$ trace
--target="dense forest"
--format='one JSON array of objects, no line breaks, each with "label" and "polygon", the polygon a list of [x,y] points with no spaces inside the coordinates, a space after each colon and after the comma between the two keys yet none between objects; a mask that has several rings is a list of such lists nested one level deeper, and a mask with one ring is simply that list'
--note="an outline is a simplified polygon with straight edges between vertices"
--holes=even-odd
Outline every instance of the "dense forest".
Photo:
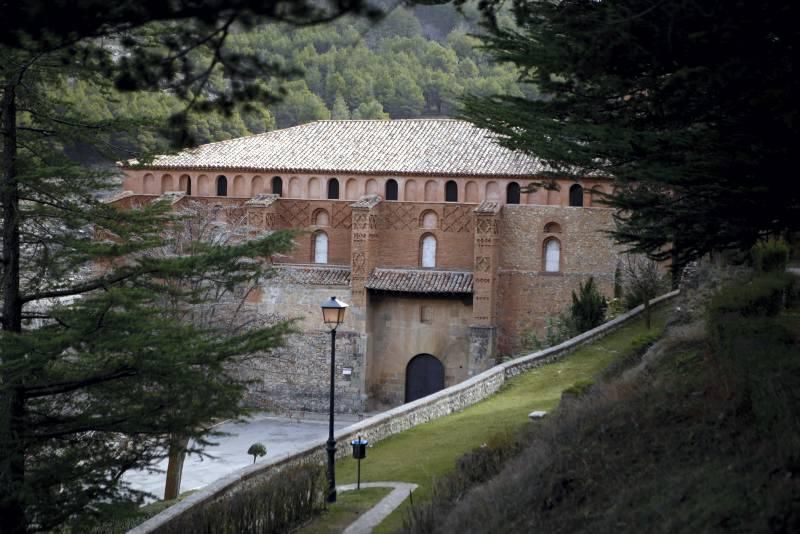
[{"label": "dense forest", "polygon": [[[283,69],[296,71],[289,81],[263,80],[274,92],[282,94],[279,101],[256,103],[248,109],[232,109],[228,116],[217,113],[195,113],[191,117],[189,130],[194,143],[202,143],[222,140],[323,119],[376,119],[453,116],[463,95],[512,94],[522,96],[527,89],[517,84],[517,71],[511,65],[494,63],[479,47],[477,11],[467,6],[461,13],[450,5],[393,8],[378,24],[361,19],[343,18],[333,23],[297,29],[275,24],[261,26],[249,31],[235,31],[227,38],[227,53],[255,53]],[[62,99],[83,109],[88,119],[126,121],[136,128],[137,147],[132,152],[164,150],[157,126],[186,105],[168,93],[123,93],[110,98],[107,91],[99,91],[87,81],[64,80],[57,89]],[[224,91],[229,82],[221,68],[212,71],[207,89],[210,95]],[[195,53],[211,53],[198,49]]]}]

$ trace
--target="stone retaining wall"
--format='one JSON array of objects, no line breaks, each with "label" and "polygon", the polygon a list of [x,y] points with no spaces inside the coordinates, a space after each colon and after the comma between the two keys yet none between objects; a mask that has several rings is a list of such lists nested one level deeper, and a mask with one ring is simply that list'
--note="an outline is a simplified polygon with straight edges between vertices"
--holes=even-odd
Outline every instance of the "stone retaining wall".
[{"label": "stone retaining wall", "polygon": [[[356,423],[336,432],[335,438],[338,443],[337,457],[347,457],[350,453],[349,442],[359,436],[367,439],[373,444],[385,438],[413,427],[463,409],[491,395],[500,389],[505,380],[526,371],[561,358],[583,345],[610,333],[639,315],[644,310],[641,305],[611,321],[556,346],[505,362],[465,381],[431,395],[403,405]],[[157,532],[162,527],[193,508],[225,497],[244,485],[253,484],[271,476],[288,466],[309,462],[323,463],[326,459],[324,442],[318,445],[306,447],[282,454],[262,463],[249,466],[216,481],[131,530],[128,534],[140,534]],[[651,301],[656,305],[676,296],[680,292],[674,291]]]}]

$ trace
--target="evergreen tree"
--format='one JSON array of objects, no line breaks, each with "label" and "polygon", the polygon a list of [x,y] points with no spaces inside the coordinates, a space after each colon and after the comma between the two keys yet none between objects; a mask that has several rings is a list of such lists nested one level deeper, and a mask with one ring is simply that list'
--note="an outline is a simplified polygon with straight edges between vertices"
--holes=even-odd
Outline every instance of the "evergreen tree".
[{"label": "evergreen tree", "polygon": [[[676,267],[709,251],[730,248],[747,250],[762,235],[797,230],[800,225],[800,181],[786,178],[787,169],[793,168],[796,136],[798,80],[792,69],[797,41],[796,4],[779,0],[726,2],[711,0],[669,0],[661,2],[638,0],[565,0],[516,2],[517,27],[493,27],[484,42],[495,58],[518,66],[523,84],[537,86],[544,98],[493,96],[467,99],[465,116],[501,135],[503,145],[543,158],[561,176],[608,175],[616,179],[616,194],[608,200],[619,211],[616,239],[657,259],[671,258]],[[500,2],[487,2],[490,13]]]},{"label": "evergreen tree", "polygon": [[572,304],[570,310],[570,318],[576,332],[581,333],[589,330],[599,325],[604,321],[607,304],[606,300],[599,292],[592,276],[585,283],[581,283],[577,295],[574,290],[572,293]]},{"label": "evergreen tree", "polygon": [[[69,522],[83,532],[89,518],[111,512],[115,504],[141,496],[120,482],[125,470],[149,466],[164,457],[172,435],[190,436],[203,448],[210,420],[243,414],[240,401],[245,385],[232,371],[232,365],[280,343],[289,326],[284,323],[232,330],[221,325],[197,324],[191,314],[260,282],[268,274],[262,260],[291,246],[291,237],[283,233],[227,244],[195,241],[190,255],[164,232],[182,223],[162,202],[123,212],[97,200],[96,193],[114,187],[107,173],[75,164],[75,152],[90,150],[119,160],[130,155],[114,151],[122,138],[135,147],[137,134],[148,120],[121,120],[90,98],[92,114],[75,103],[81,94],[57,91],[58,87],[84,84],[108,99],[118,90],[166,89],[183,103],[170,121],[180,140],[187,141],[190,110],[231,113],[248,100],[275,97],[261,78],[287,71],[257,55],[231,54],[224,46],[231,27],[250,27],[262,16],[298,23],[329,19],[364,6],[357,0],[336,3],[334,12],[315,2],[279,2],[179,3],[125,0],[111,4],[83,1],[66,4],[36,1],[6,4],[0,22],[0,127],[2,142],[0,164],[0,230],[2,234],[0,306],[0,532],[14,534],[32,530],[54,530]],[[227,82],[212,84],[212,73],[221,64]]]}]

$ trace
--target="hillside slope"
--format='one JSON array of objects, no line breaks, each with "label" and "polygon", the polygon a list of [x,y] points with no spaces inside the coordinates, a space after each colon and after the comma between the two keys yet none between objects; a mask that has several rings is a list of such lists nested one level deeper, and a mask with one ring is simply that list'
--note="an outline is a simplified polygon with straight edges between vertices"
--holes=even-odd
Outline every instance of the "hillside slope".
[{"label": "hillside slope", "polygon": [[[757,279],[728,288],[712,299],[707,329],[702,304],[692,297],[679,304],[680,312],[659,342],[652,347],[641,364],[604,385],[592,387],[580,400],[561,406],[559,414],[532,433],[530,445],[495,478],[467,494],[449,513],[438,516],[435,527],[419,525],[416,531],[465,532],[800,532],[800,308],[796,293],[785,289],[793,283],[782,276]],[[789,305],[773,315],[767,302]]]}]

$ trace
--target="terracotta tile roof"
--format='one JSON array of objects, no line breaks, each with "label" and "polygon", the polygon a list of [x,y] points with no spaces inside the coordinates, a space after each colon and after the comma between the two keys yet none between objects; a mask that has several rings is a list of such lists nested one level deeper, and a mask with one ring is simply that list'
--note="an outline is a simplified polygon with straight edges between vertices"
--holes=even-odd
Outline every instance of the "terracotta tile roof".
[{"label": "terracotta tile roof", "polygon": [[[478,128],[468,122],[450,119],[409,119],[405,120],[339,120],[319,121],[256,135],[203,145],[174,155],[159,156],[143,168],[166,169],[176,168],[249,170],[255,172],[293,173],[414,175],[529,176],[548,169],[540,160],[502,147],[494,142],[489,131]],[[129,161],[129,165],[135,167],[136,161]]]},{"label": "terracotta tile roof", "polygon": [[350,275],[351,271],[349,267],[341,266],[307,265],[285,264],[274,264],[278,281],[290,284],[311,285],[350,286]]},{"label": "terracotta tile roof", "polygon": [[370,209],[374,207],[382,201],[382,198],[378,195],[365,195],[360,198],[356,203],[351,204],[351,208],[363,208]]},{"label": "terracotta tile roof", "polygon": [[374,290],[413,293],[444,294],[467,294],[473,292],[473,272],[418,269],[382,269],[378,268],[373,271],[367,282],[366,287]]},{"label": "terracotta tile roof", "polygon": [[246,202],[245,203],[246,206],[254,206],[267,207],[271,205],[276,202],[280,195],[274,194],[258,194]]},{"label": "terracotta tile roof", "polygon": [[499,212],[500,206],[499,202],[495,201],[487,200],[483,200],[473,211],[477,213],[495,213]]}]

